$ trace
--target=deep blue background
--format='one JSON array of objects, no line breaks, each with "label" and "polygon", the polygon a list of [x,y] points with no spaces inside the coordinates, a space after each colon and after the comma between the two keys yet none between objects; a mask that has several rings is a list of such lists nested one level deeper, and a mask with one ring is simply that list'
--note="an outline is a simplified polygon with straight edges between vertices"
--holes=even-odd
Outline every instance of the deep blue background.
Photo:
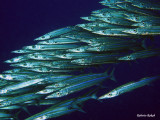
[{"label": "deep blue background", "polygon": [[[20,49],[24,46],[34,44],[33,39],[53,30],[56,29],[71,25],[74,25],[85,22],[79,18],[82,16],[88,16],[91,11],[103,8],[104,7],[97,2],[100,0],[5,0],[4,2],[0,1],[0,73],[5,70],[10,69],[9,65],[2,62],[15,56],[16,55],[10,52],[14,50]],[[57,118],[55,120],[100,120],[131,119],[136,119],[136,114],[156,114],[156,118],[160,118],[160,85],[160,81],[156,81],[155,83],[150,86],[146,86],[138,89],[134,91],[120,96],[112,99],[105,100],[102,102],[91,100],[86,103],[84,107],[86,114],[77,112]],[[128,82],[142,78],[147,76],[158,75],[160,70],[160,57],[153,57],[148,59],[138,60],[135,62],[126,63],[122,63],[116,66],[115,75],[118,81],[108,88],[106,89],[111,91],[111,89]],[[24,117],[28,117],[27,113],[22,112],[20,115],[20,120],[24,120]],[[41,106],[38,110],[37,108],[32,108],[32,112],[40,111],[39,109],[43,109]],[[157,43],[159,43],[159,35],[156,39]],[[105,89],[101,91],[105,93]]]}]

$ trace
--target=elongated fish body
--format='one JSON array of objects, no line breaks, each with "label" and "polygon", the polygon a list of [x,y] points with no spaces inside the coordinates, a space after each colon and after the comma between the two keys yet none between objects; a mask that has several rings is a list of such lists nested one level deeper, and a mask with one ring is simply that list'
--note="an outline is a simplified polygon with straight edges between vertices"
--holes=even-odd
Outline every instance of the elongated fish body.
[{"label": "elongated fish body", "polygon": [[10,97],[4,96],[6,97],[0,97],[0,101],[3,101],[7,99],[12,98]]},{"label": "elongated fish body", "polygon": [[104,95],[100,96],[99,99],[105,99],[115,97],[125,93],[131,91],[140,87],[142,87],[146,85],[147,85],[155,80],[159,79],[160,77],[159,76],[156,76],[152,77],[148,77],[144,78],[137,82],[130,82],[119,87],[118,87]]},{"label": "elongated fish body", "polygon": [[82,17],[80,18],[88,21],[95,21],[99,19],[98,17],[94,16],[89,16],[87,17]]},{"label": "elongated fish body", "polygon": [[65,28],[60,28],[62,29],[55,30],[46,34],[35,39],[36,40],[45,40],[50,39],[54,37],[57,37],[58,36],[72,31],[74,29],[71,27],[67,27]]},{"label": "elongated fish body", "polygon": [[55,56],[61,58],[66,59],[73,59],[87,57],[94,56],[94,54],[92,53],[68,53],[64,54]]},{"label": "elongated fish body", "polygon": [[93,31],[93,33],[102,35],[111,36],[111,37],[116,36],[117,37],[118,36],[122,36],[120,37],[125,36],[132,36],[126,33],[121,31],[122,30],[125,30],[125,28],[122,29],[120,30],[121,29],[109,29],[96,31]]},{"label": "elongated fish body", "polygon": [[70,70],[66,69],[66,70],[55,69],[48,67],[37,67],[35,68],[28,68],[27,70],[41,73],[60,73],[71,72],[75,70]]},{"label": "elongated fish body", "polygon": [[21,106],[17,105],[10,105],[12,106],[8,106],[0,108],[0,109],[5,110],[13,110],[23,108]]},{"label": "elongated fish body", "polygon": [[[40,100],[38,101],[38,105],[53,105],[58,103],[62,100],[52,99],[47,99],[49,100],[45,99],[44,100]],[[34,100],[31,104],[30,102],[29,105],[32,105],[30,106],[37,104]]]},{"label": "elongated fish body", "polygon": [[160,26],[160,24],[157,20],[157,22],[153,21],[142,21],[144,22],[140,22],[132,24],[132,26],[143,27],[149,27],[156,26]]},{"label": "elongated fish body", "polygon": [[126,2],[125,0],[104,0],[98,3],[102,3],[111,4],[116,4]]},{"label": "elongated fish body", "polygon": [[97,35],[90,33],[92,32],[85,31],[87,32],[80,32],[75,34],[71,34],[65,35],[62,37],[67,37],[68,38],[80,40],[81,39],[88,39],[97,37]]},{"label": "elongated fish body", "polygon": [[43,64],[42,66],[51,67],[52,67],[63,64],[69,64],[70,62],[70,60],[63,59],[65,60],[58,60],[60,61],[57,60],[53,61],[49,61]]},{"label": "elongated fish body", "polygon": [[65,74],[52,74],[54,75],[49,75],[47,79],[46,77],[46,80],[56,82],[54,83],[59,82],[66,79],[73,77],[75,75]]},{"label": "elongated fish body", "polygon": [[119,10],[120,8],[116,5],[118,4],[112,4],[102,3],[102,5],[103,5],[110,8],[117,9]]},{"label": "elongated fish body", "polygon": [[21,74],[15,73],[16,74],[12,73],[13,74],[7,73],[9,74],[0,74],[0,78],[3,79],[13,81],[11,80],[15,81],[19,81],[20,80],[21,81],[29,79],[36,77],[35,75],[37,75],[33,73],[31,74],[26,73],[28,74],[23,73],[25,74],[19,73]]},{"label": "elongated fish body", "polygon": [[[50,55],[50,56],[53,56],[58,54],[63,54],[67,52],[65,50],[46,50],[46,51],[38,51],[38,52],[34,52],[34,53],[30,54],[31,55],[33,54],[33,55]],[[29,54],[28,55],[29,55]]]},{"label": "elongated fish body", "polygon": [[55,38],[53,39],[47,40],[36,43],[38,44],[42,44],[46,45],[44,44],[50,45],[59,44],[63,44],[74,43],[78,43],[79,41],[74,39],[66,38]]},{"label": "elongated fish body", "polygon": [[127,29],[123,31],[123,32],[131,34],[132,34],[136,35],[134,34],[139,35],[159,35],[160,33],[160,26],[153,26],[149,27],[144,27],[132,29]]},{"label": "elongated fish body", "polygon": [[60,89],[61,88],[54,88],[56,89],[50,88],[46,88],[42,90],[35,93],[36,94],[42,94],[40,95],[52,93]]},{"label": "elongated fish body", "polygon": [[94,22],[90,23],[82,24],[78,24],[76,25],[82,28],[87,27],[87,26],[90,27],[108,27],[110,24],[111,26],[111,24],[103,22]]},{"label": "elongated fish body", "polygon": [[0,107],[4,107],[16,104],[23,103],[23,102],[38,98],[39,98],[43,95],[37,95],[34,93],[27,93],[29,94],[24,94],[16,96],[6,100],[0,102]]},{"label": "elongated fish body", "polygon": [[150,21],[151,23],[151,21],[159,23],[157,22],[160,21],[160,17],[156,17],[152,16],[151,18],[151,16],[147,16],[141,15],[142,16],[137,16],[127,17],[126,19],[136,22]]},{"label": "elongated fish body", "polygon": [[106,37],[95,38],[91,39],[82,39],[79,41],[85,42],[89,44],[95,44],[98,43],[103,44],[107,43],[105,44],[110,43],[108,44],[112,43],[115,43],[127,41],[135,41],[135,39],[129,38],[131,39],[127,39],[123,37],[122,38],[118,37],[113,36],[115,37],[110,36],[106,36]]},{"label": "elongated fish body", "polygon": [[126,12],[124,11],[115,11],[117,12],[108,13],[104,13],[92,14],[94,16],[107,18],[105,17],[117,17],[121,18],[125,17],[124,13]]},{"label": "elongated fish body", "polygon": [[82,27],[81,25],[82,28],[88,31],[93,31],[104,30],[108,28],[102,27],[96,27],[84,26]]},{"label": "elongated fish body", "polygon": [[148,2],[150,1],[143,1],[141,0],[140,2],[137,0],[133,1],[132,0],[132,5],[137,7],[140,8],[147,9],[156,10],[160,10],[160,6],[159,3],[155,3],[157,4],[153,3],[151,2],[153,1]]},{"label": "elongated fish body", "polygon": [[67,64],[63,64],[54,66],[50,66],[50,68],[61,69],[84,69],[86,67],[77,65],[70,63]]},{"label": "elongated fish body", "polygon": [[3,110],[0,110],[0,119],[4,119],[2,118],[6,119],[4,118],[8,119],[6,118],[12,118],[13,116],[13,115]]},{"label": "elongated fish body", "polygon": [[125,2],[127,3],[120,3],[116,5],[122,9],[126,9],[125,10],[133,12],[142,14],[147,15],[153,15],[154,13],[150,11],[143,9],[141,9],[132,5],[133,4],[129,3]]},{"label": "elongated fish body", "polygon": [[107,53],[109,54],[104,54],[91,57],[87,58],[77,59],[71,61],[72,63],[82,65],[92,65],[96,64],[109,63],[114,63],[119,62],[117,60],[120,56],[124,56],[126,54],[114,53]]},{"label": "elongated fish body", "polygon": [[87,49],[91,47],[89,46],[84,46],[75,48],[71,49],[66,50],[69,52],[87,52]]},{"label": "elongated fish body", "polygon": [[56,83],[46,87],[49,88],[55,88],[53,89],[57,88],[61,88],[77,83],[87,81],[89,79],[93,79],[99,77],[104,76],[104,74],[107,76],[107,74],[106,73],[101,73],[97,74],[88,74],[76,76],[66,79],[65,79],[62,81]]},{"label": "elongated fish body", "polygon": [[30,59],[25,55],[21,55],[23,56],[20,56],[13,58],[9,60],[6,60],[5,63],[16,63],[24,61]]},{"label": "elongated fish body", "polygon": [[150,50],[144,50],[132,53],[129,55],[122,57],[118,58],[118,60],[133,60],[145,58],[155,56],[160,55],[160,51],[158,50],[150,49],[152,50],[148,49]]},{"label": "elongated fish body", "polygon": [[[19,62],[21,63],[12,64],[9,66],[20,67],[24,67],[28,68],[33,67],[39,67],[43,65],[41,64],[46,64],[49,62],[47,61],[39,61],[31,60],[27,60],[29,61]],[[33,56],[35,55],[34,53]],[[42,59],[42,58],[41,57],[41,59]],[[48,59],[48,58],[47,57],[47,59]],[[43,58],[43,60],[44,60],[44,59]]]},{"label": "elongated fish body", "polygon": [[65,96],[72,93],[76,92],[80,90],[82,90],[89,87],[93,86],[101,82],[110,77],[111,76],[107,76],[106,73],[104,73],[102,74],[100,76],[100,74],[97,76],[92,77],[92,76],[88,78],[88,77],[87,75],[87,79],[84,80],[83,78],[83,80],[69,85],[70,86],[65,87],[58,91],[46,97],[46,99],[51,98],[56,98]]},{"label": "elongated fish body", "polygon": [[33,54],[29,54],[26,56],[30,59],[39,60],[45,61],[44,60],[46,61],[47,60],[58,60],[58,58],[54,56],[51,55],[47,55],[39,53],[34,53]]},{"label": "elongated fish body", "polygon": [[[28,93],[34,89],[30,87],[24,87],[26,88],[22,88],[12,91],[11,91],[4,95],[5,97],[5,95],[14,96],[22,94]],[[7,98],[7,100],[8,100],[8,99]]]},{"label": "elongated fish body", "polygon": [[115,43],[107,44],[103,44],[99,46],[93,47],[88,48],[87,51],[110,51],[123,50],[132,49],[130,48],[138,46],[134,43],[130,42],[125,42],[121,43]]},{"label": "elongated fish body", "polygon": [[134,22],[128,20],[123,18],[110,17],[106,18],[98,18],[103,21],[111,24],[122,25],[129,26],[133,24]]},{"label": "elongated fish body", "polygon": [[0,84],[1,82],[0,87],[1,88],[2,88],[7,85],[13,84],[14,82],[13,81],[3,80],[0,79]]},{"label": "elongated fish body", "polygon": [[[128,26],[120,25],[108,23],[100,23],[102,24],[97,24],[97,26],[87,25],[88,24],[84,25],[86,24],[80,24],[77,26],[81,27],[86,30],[91,31],[95,31],[104,30],[111,29],[124,28],[128,28]],[[94,39],[94,38],[93,37],[93,39]],[[81,40],[81,39],[80,38],[80,40]]]},{"label": "elongated fish body", "polygon": [[16,50],[11,52],[14,53],[22,53],[20,54],[29,53],[34,53],[36,51],[29,50],[25,50],[21,49],[23,50]]},{"label": "elongated fish body", "polygon": [[39,50],[37,51],[48,50],[60,50],[74,48],[78,47],[80,45],[72,44],[66,44],[68,45],[64,44],[58,44],[54,45],[37,45],[27,46],[22,49],[31,50],[37,50],[35,51]]},{"label": "elongated fish body", "polygon": [[112,8],[103,8],[103,9],[92,11],[92,13],[97,14],[101,13],[100,14],[102,13],[106,13],[119,12],[120,10]]},{"label": "elongated fish body", "polygon": [[22,82],[17,82],[19,83],[12,84],[1,89],[0,90],[1,95],[3,95],[7,94],[12,91],[22,88],[27,87],[33,85],[34,85],[39,82],[43,81],[45,79],[33,79],[35,80],[31,80]]}]

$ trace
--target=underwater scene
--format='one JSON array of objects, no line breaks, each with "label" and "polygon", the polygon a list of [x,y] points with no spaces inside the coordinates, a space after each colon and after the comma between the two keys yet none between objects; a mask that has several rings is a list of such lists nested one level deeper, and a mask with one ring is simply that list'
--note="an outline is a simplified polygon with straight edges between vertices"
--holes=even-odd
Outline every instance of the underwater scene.
[{"label": "underwater scene", "polygon": [[11,0],[0,1],[0,34],[1,38],[0,51],[0,120],[114,120],[121,119],[125,120],[150,119],[160,119],[160,61],[160,0],[67,0],[16,0],[12,1]]}]

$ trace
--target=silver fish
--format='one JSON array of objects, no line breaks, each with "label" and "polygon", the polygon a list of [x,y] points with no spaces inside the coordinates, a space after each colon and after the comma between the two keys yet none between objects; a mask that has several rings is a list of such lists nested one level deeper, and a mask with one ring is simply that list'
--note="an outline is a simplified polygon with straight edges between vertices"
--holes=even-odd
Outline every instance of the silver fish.
[{"label": "silver fish", "polygon": [[39,42],[36,44],[42,44],[46,45],[44,44],[50,45],[59,44],[63,44],[74,43],[78,43],[79,41],[74,39],[66,38],[53,38],[55,39],[51,39]]},{"label": "silver fish", "polygon": [[128,29],[124,30],[123,32],[136,35],[159,35],[160,33],[160,26],[153,26],[149,27],[143,27],[145,28],[141,27],[142,28]]},{"label": "silver fish", "polygon": [[140,80],[136,82],[130,82],[123,85],[119,87],[118,87],[111,91],[106,94],[103,95],[98,98],[99,99],[105,99],[115,97],[125,93],[131,91],[140,87],[142,87],[154,81],[155,80],[159,79],[159,76],[155,76],[153,77],[147,77]]},{"label": "silver fish", "polygon": [[33,40],[45,40],[50,39],[54,37],[57,37],[58,36],[72,31],[74,29],[71,27],[65,27],[67,28],[63,28],[56,30],[55,30],[46,34],[35,39]]}]

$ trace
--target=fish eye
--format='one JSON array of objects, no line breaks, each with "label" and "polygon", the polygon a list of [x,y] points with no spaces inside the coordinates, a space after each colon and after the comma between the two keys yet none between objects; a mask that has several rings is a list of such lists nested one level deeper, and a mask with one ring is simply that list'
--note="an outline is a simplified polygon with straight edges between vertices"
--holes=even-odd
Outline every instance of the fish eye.
[{"label": "fish eye", "polygon": [[110,96],[112,96],[112,93],[107,94]]},{"label": "fish eye", "polygon": [[105,13],[102,13],[103,16],[105,16]]},{"label": "fish eye", "polygon": [[114,33],[112,31],[110,34],[114,35]]},{"label": "fish eye", "polygon": [[82,62],[84,62],[84,59],[81,59]]},{"label": "fish eye", "polygon": [[42,36],[42,38],[45,38],[45,36]]},{"label": "fish eye", "polygon": [[36,48],[35,44],[34,46],[33,44],[32,48]]},{"label": "fish eye", "polygon": [[38,58],[38,55],[33,56],[36,58]]},{"label": "fish eye", "polygon": [[57,92],[57,95],[60,96],[60,92]]},{"label": "fish eye", "polygon": [[98,50],[100,50],[100,47],[97,47]]},{"label": "fish eye", "polygon": [[25,66],[27,66],[27,63],[22,64]]},{"label": "fish eye", "polygon": [[108,22],[110,19],[111,18],[107,18]]},{"label": "fish eye", "polygon": [[95,27],[91,27],[91,30],[95,29],[93,28]]},{"label": "fish eye", "polygon": [[126,57],[129,59],[131,59],[131,57],[129,56]]},{"label": "fish eye", "polygon": [[137,32],[137,30],[135,29],[132,31]]},{"label": "fish eye", "polygon": [[102,30],[102,33],[105,33],[105,30]]}]

